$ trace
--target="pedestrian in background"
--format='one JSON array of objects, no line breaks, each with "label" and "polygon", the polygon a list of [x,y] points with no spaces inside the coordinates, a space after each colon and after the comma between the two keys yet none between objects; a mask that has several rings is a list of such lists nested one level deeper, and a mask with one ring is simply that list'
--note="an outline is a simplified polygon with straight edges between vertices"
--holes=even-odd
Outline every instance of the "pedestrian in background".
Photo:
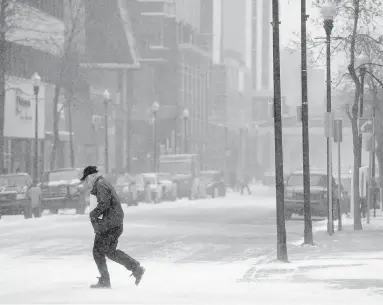
[{"label": "pedestrian in background", "polygon": [[27,214],[29,214],[30,216],[32,213],[35,218],[41,216],[41,212],[42,192],[40,187],[39,187],[37,182],[33,182],[31,186],[28,190],[27,193],[27,197],[29,200],[31,212]]},{"label": "pedestrian in background", "polygon": [[244,189],[246,188],[249,195],[251,195],[251,192],[249,187],[250,177],[250,176],[246,173],[241,181],[241,195],[245,194],[244,193]]},{"label": "pedestrian in background", "polygon": [[93,256],[100,274],[98,283],[90,286],[92,288],[111,288],[111,283],[106,261],[106,257],[122,265],[128,270],[132,271],[131,276],[135,276],[135,284],[139,285],[145,270],[140,263],[121,250],[117,250],[118,240],[123,231],[123,223],[124,215],[120,201],[112,185],[98,173],[97,166],[89,166],[84,169],[81,181],[85,181],[92,189],[91,194],[97,198],[97,205],[90,213],[90,219],[94,229],[95,235],[93,250]]}]

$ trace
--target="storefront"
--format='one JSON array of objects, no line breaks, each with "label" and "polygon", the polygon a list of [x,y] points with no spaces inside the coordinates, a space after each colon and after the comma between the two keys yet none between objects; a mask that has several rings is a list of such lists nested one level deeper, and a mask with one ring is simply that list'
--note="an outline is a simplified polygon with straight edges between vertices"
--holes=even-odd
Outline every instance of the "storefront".
[{"label": "storefront", "polygon": [[[33,91],[33,86],[31,80],[13,77],[9,77],[7,81],[5,100],[4,132],[5,162],[4,167],[7,172],[14,172],[19,169],[22,172],[27,172],[33,175],[33,165],[34,155],[30,152],[34,152],[34,146],[36,117],[35,113],[36,107],[36,100]],[[40,87],[38,97],[38,119],[37,124],[38,128],[39,150],[39,160],[40,172],[43,167],[43,151],[42,147],[44,142],[45,134],[45,86],[43,83]]]}]

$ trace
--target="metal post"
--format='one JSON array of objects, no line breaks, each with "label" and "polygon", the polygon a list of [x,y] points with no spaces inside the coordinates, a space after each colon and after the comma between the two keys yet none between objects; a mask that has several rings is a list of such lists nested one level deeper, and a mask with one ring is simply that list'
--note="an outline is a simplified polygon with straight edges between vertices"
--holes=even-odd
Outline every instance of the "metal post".
[{"label": "metal post", "polygon": [[156,117],[156,113],[154,110],[153,115],[153,172],[157,172],[157,142]]},{"label": "metal post", "polygon": [[229,168],[229,137],[228,128],[226,125],[224,128],[224,171],[225,181],[230,181]]},{"label": "metal post", "polygon": [[72,98],[73,96],[71,92],[71,95],[68,100],[68,121],[69,127],[70,153],[70,163],[72,168],[75,168],[74,147],[73,138],[72,114],[72,108],[71,110],[72,104]]},{"label": "metal post", "polygon": [[[373,186],[374,187],[373,192],[372,205],[373,203],[374,219],[376,216],[376,190],[377,190],[376,186],[375,175],[376,175],[375,171],[375,161],[376,153],[375,148],[376,144],[375,135],[375,128],[373,129],[374,131],[372,137],[372,148],[371,146],[372,152],[372,168],[371,170]],[[373,109],[373,121],[375,127],[375,119],[376,107],[374,104]]]},{"label": "metal post", "polygon": [[302,101],[302,139],[303,161],[303,175],[304,197],[304,244],[313,244],[312,224],[311,215],[310,192],[310,176],[309,143],[308,114],[308,99],[307,76],[307,50],[306,23],[308,17],[306,13],[306,0],[301,0],[301,79]]},{"label": "metal post", "polygon": [[38,114],[38,102],[39,86],[34,86],[35,104],[35,129],[34,157],[34,182],[38,182],[38,150],[39,152],[38,145],[38,119],[39,121]]},{"label": "metal post", "polygon": [[105,112],[104,117],[105,141],[105,145],[104,149],[105,149],[104,153],[105,161],[105,174],[108,174],[109,172],[109,166],[108,147],[108,101],[106,98],[104,101],[104,110]]},{"label": "metal post", "polygon": [[173,153],[176,154],[177,154],[178,139],[177,140],[178,126],[178,119],[179,105],[177,101],[176,110],[176,114],[174,126],[174,132]]},{"label": "metal post", "polygon": [[326,65],[327,71],[326,84],[327,102],[326,107],[328,119],[329,129],[329,133],[327,139],[327,187],[328,209],[328,214],[327,231],[329,235],[333,235],[333,215],[332,211],[333,209],[333,205],[332,198],[333,200],[332,187],[332,179],[333,181],[332,172],[332,145],[331,134],[332,130],[331,101],[331,34],[333,27],[333,20],[324,20],[324,26],[326,33]]},{"label": "metal post", "polygon": [[334,206],[333,197],[333,176],[332,151],[333,153],[331,134],[332,136],[333,130],[332,126],[333,122],[333,119],[331,111],[330,114],[329,125],[330,123],[329,129],[330,133],[328,139],[327,138],[328,144],[328,182],[327,180],[328,186],[328,218],[328,232],[331,236],[334,232],[333,213]]},{"label": "metal post", "polygon": [[367,193],[367,222],[369,225],[370,221],[370,212],[371,208],[372,190],[372,151],[370,148],[369,153],[369,177],[367,185],[368,187],[366,194]]},{"label": "metal post", "polygon": [[338,182],[338,231],[342,231],[342,222],[341,205],[341,182],[341,141],[338,141]]},{"label": "metal post", "polygon": [[279,27],[280,23],[279,18],[279,0],[272,0],[272,15],[273,37],[273,63],[274,95],[274,116],[275,150],[275,166],[276,188],[276,207],[277,229],[277,259],[281,261],[288,261],[286,239],[286,233],[284,213],[284,186],[283,163],[282,121],[281,112],[281,91],[280,68],[280,49],[279,40],[280,42]]},{"label": "metal post", "polygon": [[187,135],[188,137],[187,130],[187,118],[184,118],[184,153],[187,154],[188,152],[188,142]]}]

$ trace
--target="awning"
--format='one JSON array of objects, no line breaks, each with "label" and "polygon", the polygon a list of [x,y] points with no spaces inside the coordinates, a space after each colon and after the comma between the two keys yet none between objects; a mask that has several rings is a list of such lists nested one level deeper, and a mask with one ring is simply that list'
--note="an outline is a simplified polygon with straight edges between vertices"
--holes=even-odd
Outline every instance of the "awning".
[{"label": "awning", "polygon": [[86,0],[85,11],[85,55],[81,62],[81,67],[91,68],[118,69],[135,68],[139,67],[138,57],[135,39],[132,29],[126,1],[122,0]]}]

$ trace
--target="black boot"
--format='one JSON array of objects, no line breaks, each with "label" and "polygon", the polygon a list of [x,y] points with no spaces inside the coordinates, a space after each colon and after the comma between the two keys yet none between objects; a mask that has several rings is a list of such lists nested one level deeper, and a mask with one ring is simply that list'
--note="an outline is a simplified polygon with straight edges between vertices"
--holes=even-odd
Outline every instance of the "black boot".
[{"label": "black boot", "polygon": [[131,276],[134,276],[135,278],[135,285],[139,285],[140,282],[144,273],[145,273],[145,268],[141,267],[142,266],[137,266],[133,272],[132,272]]},{"label": "black boot", "polygon": [[91,285],[90,288],[95,288],[100,289],[107,288],[111,288],[110,280],[106,280],[101,278],[102,277],[98,277],[98,283],[94,284]]}]

